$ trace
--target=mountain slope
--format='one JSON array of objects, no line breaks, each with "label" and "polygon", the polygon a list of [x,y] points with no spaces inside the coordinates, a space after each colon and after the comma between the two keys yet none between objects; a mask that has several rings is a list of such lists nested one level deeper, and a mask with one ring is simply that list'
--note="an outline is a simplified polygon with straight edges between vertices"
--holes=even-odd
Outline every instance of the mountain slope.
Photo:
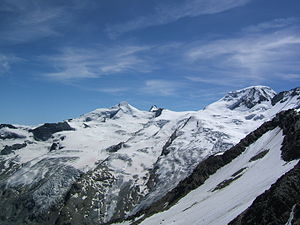
[{"label": "mountain slope", "polygon": [[300,189],[300,163],[298,162],[296,166],[291,170],[280,178],[276,183],[272,185],[270,189],[259,196],[255,200],[252,205],[235,219],[228,224],[232,225],[245,224],[245,225],[276,224],[294,225],[299,224],[300,220],[299,210],[300,196],[299,197]]},{"label": "mountain slope", "polygon": [[286,92],[280,98],[270,88],[262,86],[256,86],[230,93],[223,98],[200,111],[176,112],[154,107],[148,112],[139,110],[125,102],[108,109],[98,109],[74,119],[55,124],[47,124],[37,127],[28,127],[4,124],[0,126],[0,189],[3,197],[0,201],[0,220],[2,224],[69,224],[99,224],[128,217],[146,208],[163,197],[193,172],[199,163],[211,155],[223,152],[237,143],[250,132],[258,127],[281,110],[299,107],[299,93],[297,89]]},{"label": "mountain slope", "polygon": [[[286,164],[280,157],[280,145],[283,139],[282,133],[279,129],[275,129],[264,135],[256,142],[247,148],[245,152],[235,160],[216,172],[215,174],[209,177],[201,187],[190,193],[179,201],[176,205],[166,212],[145,220],[142,224],[173,224],[200,224],[209,224],[214,225],[226,224],[250,206],[252,201],[260,194],[266,190],[282,175],[294,167],[296,162]],[[269,149],[270,153],[265,156],[261,159],[256,161],[251,161],[250,159],[263,151]],[[278,166],[274,170],[274,165]]]},{"label": "mountain slope", "polygon": [[[212,156],[200,163],[194,171],[191,176],[182,181],[179,185],[158,202],[154,204],[149,208],[142,212],[138,220],[142,224],[226,224],[240,214],[241,214],[232,224],[282,224],[288,220],[291,211],[293,207],[300,203],[300,185],[298,177],[299,173],[300,143],[287,141],[293,139],[300,140],[300,114],[293,111],[286,111],[276,116],[272,121],[265,123],[259,128],[245,137],[239,144],[227,151],[221,155]],[[286,158],[286,152],[293,152],[292,157]],[[289,170],[292,172],[285,174],[278,182],[275,181]],[[252,203],[259,194],[263,194],[258,198]],[[272,186],[271,190],[263,193]],[[151,216],[145,220],[141,222],[142,219]],[[133,222],[125,222],[124,224],[130,224]],[[240,213],[247,209],[243,214]]]}]

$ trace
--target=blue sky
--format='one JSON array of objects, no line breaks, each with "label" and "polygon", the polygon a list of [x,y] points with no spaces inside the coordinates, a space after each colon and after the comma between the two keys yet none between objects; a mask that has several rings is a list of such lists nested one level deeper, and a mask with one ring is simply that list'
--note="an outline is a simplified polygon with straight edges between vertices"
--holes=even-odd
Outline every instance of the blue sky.
[{"label": "blue sky", "polygon": [[223,96],[225,92],[253,85],[266,85],[272,87],[276,92],[293,88],[300,85],[300,0],[127,0],[111,0],[107,1],[89,0],[71,0],[67,1],[51,0],[38,1],[34,0],[0,0],[0,86],[1,100],[0,123],[36,124],[46,122],[53,122],[75,117],[99,107],[111,107],[124,99],[137,108],[147,110],[152,104],[178,111],[200,109]]}]

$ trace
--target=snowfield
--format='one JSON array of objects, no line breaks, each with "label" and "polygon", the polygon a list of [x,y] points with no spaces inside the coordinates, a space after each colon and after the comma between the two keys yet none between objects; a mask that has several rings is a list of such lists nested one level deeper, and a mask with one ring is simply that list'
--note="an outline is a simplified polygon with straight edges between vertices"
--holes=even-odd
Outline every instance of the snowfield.
[{"label": "snowfield", "polygon": [[[268,189],[281,176],[291,169],[297,164],[298,159],[288,163],[281,159],[281,153],[280,149],[283,138],[282,132],[279,127],[263,135],[260,139],[248,147],[245,152],[230,163],[219,170],[207,180],[204,184],[181,199],[175,206],[164,212],[156,214],[142,222],[143,225],[163,224],[186,225],[184,224],[211,225],[226,225],[237,216],[250,206],[254,199]],[[217,186],[225,180],[239,177],[227,186],[220,189],[215,190]],[[265,150],[269,150],[267,154],[262,158],[251,162],[250,159]],[[241,171],[238,175],[234,173]]]}]

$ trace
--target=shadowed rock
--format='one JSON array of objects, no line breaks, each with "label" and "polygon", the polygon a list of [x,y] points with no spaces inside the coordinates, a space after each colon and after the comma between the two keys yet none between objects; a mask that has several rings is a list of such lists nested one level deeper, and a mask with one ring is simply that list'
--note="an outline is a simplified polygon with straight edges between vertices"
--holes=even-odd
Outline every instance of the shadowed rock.
[{"label": "shadowed rock", "polygon": [[49,139],[52,135],[52,134],[63,131],[67,131],[74,130],[74,128],[70,127],[70,125],[66,122],[61,122],[57,123],[46,123],[43,125],[32,130],[30,131],[33,133],[35,141],[36,140],[41,141],[45,141]]},{"label": "shadowed rock", "polygon": [[0,129],[7,127],[8,128],[12,129],[16,129],[18,128],[10,124],[0,124]]},{"label": "shadowed rock", "polygon": [[[298,88],[291,89],[290,91],[284,91],[279,93],[272,98],[271,102],[273,106],[277,104],[278,102],[282,103],[286,102],[289,98],[289,97],[293,97],[294,96],[299,95],[300,91],[300,87],[296,87]],[[299,100],[299,97],[298,98]]]},{"label": "shadowed rock", "polygon": [[18,150],[27,146],[27,144],[25,143],[21,144],[15,144],[11,146],[7,146],[7,144],[1,152],[1,155],[6,155],[10,154],[14,152],[14,150]]},{"label": "shadowed rock", "polygon": [[23,135],[21,135],[13,132],[7,131],[3,132],[1,132],[0,135],[0,139],[4,139],[2,140],[9,139],[20,139],[27,138]]},{"label": "shadowed rock", "polygon": [[120,142],[119,144],[111,146],[106,149],[106,151],[111,153],[116,152],[122,148],[127,146],[126,145],[124,142]]}]

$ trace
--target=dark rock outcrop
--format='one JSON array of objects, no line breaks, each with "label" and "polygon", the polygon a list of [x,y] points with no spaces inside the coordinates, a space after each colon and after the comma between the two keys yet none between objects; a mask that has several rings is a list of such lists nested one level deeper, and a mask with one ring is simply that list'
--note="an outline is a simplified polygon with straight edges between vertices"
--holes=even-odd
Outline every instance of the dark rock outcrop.
[{"label": "dark rock outcrop", "polygon": [[74,128],[70,127],[70,125],[66,122],[60,122],[58,123],[46,123],[43,125],[32,130],[30,131],[33,133],[34,137],[35,140],[40,141],[45,141],[49,139],[52,135],[53,134],[57,132],[74,130]]},{"label": "dark rock outcrop", "polygon": [[93,120],[92,119],[91,117],[86,117],[85,120],[85,122],[89,122]]},{"label": "dark rock outcrop", "polygon": [[298,114],[293,110],[286,111],[285,118],[279,118],[280,122],[279,126],[283,129],[283,133],[285,136],[283,141],[281,151],[282,149],[282,157],[285,161],[289,161],[300,158],[300,115]]},{"label": "dark rock outcrop", "polygon": [[50,152],[58,149],[59,145],[58,143],[53,143],[50,148]]},{"label": "dark rock outcrop", "polygon": [[175,130],[172,134],[168,141],[166,142],[162,149],[162,151],[161,156],[165,156],[169,154],[170,152],[169,146],[170,146],[177,137],[177,130]]},{"label": "dark rock outcrop", "polygon": [[155,113],[155,117],[159,117],[162,113],[162,110],[163,112],[164,108],[159,108],[155,105],[154,105],[150,108],[149,112],[154,112]]},{"label": "dark rock outcrop", "polygon": [[300,225],[300,204],[298,203],[299,204],[295,205],[293,213],[294,213],[293,217],[292,222],[293,225]]},{"label": "dark rock outcrop", "polygon": [[250,162],[258,160],[262,158],[268,153],[270,149],[267,149],[263,151],[252,157],[249,161]]},{"label": "dark rock outcrop", "polygon": [[50,153],[52,151],[63,149],[63,145],[62,147],[59,142],[55,142],[51,145],[50,149]]},{"label": "dark rock outcrop", "polygon": [[165,109],[161,108],[158,108],[155,112],[155,117],[159,117],[162,113],[162,111]]},{"label": "dark rock outcrop", "polygon": [[276,95],[272,98],[271,103],[273,106],[279,102],[283,100],[284,97],[287,92],[285,91],[283,92],[281,92]]},{"label": "dark rock outcrop", "polygon": [[16,129],[18,128],[10,124],[0,124],[0,129],[7,127],[8,128],[12,129]]},{"label": "dark rock outcrop", "polygon": [[259,98],[258,102],[254,102],[254,98],[248,99],[241,99],[234,104],[229,107],[229,109],[233,110],[239,107],[244,105],[245,106],[250,109],[254,107],[256,104],[260,104],[261,102],[268,101],[268,99],[267,98],[263,96],[259,96]]},{"label": "dark rock outcrop", "polygon": [[229,110],[234,110],[240,107],[245,107],[249,109],[253,108],[256,105],[262,103],[260,102],[270,101],[274,97],[275,93],[273,90],[267,87],[251,87],[244,89],[233,92],[229,92],[223,99],[223,100],[228,101],[233,101],[235,102],[228,106]]},{"label": "dark rock outcrop", "polygon": [[122,148],[127,146],[126,145],[124,142],[120,142],[119,144],[115,145],[113,145],[107,148],[106,151],[111,153],[116,152]]},{"label": "dark rock outcrop", "polygon": [[27,146],[27,144],[25,143],[21,144],[15,144],[11,146],[8,146],[6,145],[1,152],[0,155],[6,155],[10,154],[14,152],[14,150],[18,150]]},{"label": "dark rock outcrop", "polygon": [[[293,97],[297,95],[299,95],[300,91],[300,87],[296,87],[298,88],[291,89],[290,91],[284,91],[279,93],[272,98],[271,102],[273,106],[277,104],[278,102],[282,103],[286,102],[289,98],[289,97]],[[299,100],[299,97],[298,98]]]},{"label": "dark rock outcrop", "polygon": [[296,221],[300,222],[300,216],[298,211],[300,204],[300,161],[294,168],[277,180],[279,181],[272,185],[270,189],[266,191],[261,195],[257,197],[250,207],[241,214],[239,216],[229,223],[229,225],[281,225],[286,224],[289,218],[294,205],[298,207],[295,207],[294,218],[292,224],[297,224]]},{"label": "dark rock outcrop", "polygon": [[0,139],[4,139],[2,140],[9,139],[22,139],[27,138],[23,135],[21,135],[13,132],[7,131],[4,132],[0,134]]}]

